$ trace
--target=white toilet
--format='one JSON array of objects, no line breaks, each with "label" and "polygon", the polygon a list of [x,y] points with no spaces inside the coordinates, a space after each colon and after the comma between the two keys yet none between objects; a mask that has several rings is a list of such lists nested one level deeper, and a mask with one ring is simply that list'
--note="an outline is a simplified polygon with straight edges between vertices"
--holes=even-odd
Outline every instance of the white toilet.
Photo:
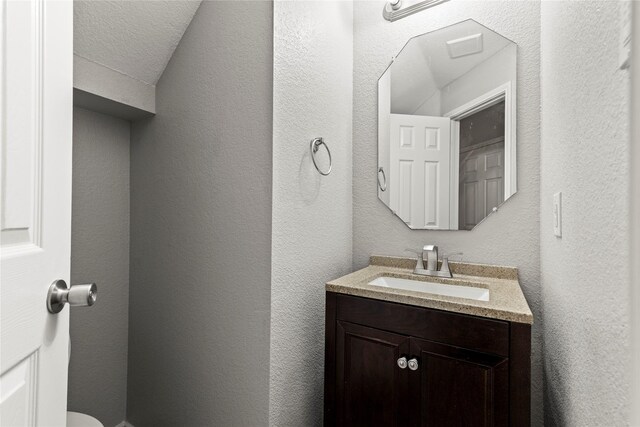
[{"label": "white toilet", "polygon": [[[67,427],[105,427],[102,423],[95,418],[86,414],[69,411],[67,413]],[[70,362],[71,350],[71,340],[69,339],[68,359],[68,363]]]},{"label": "white toilet", "polygon": [[85,414],[75,412],[67,411],[67,427],[104,427],[102,423],[95,418]]}]

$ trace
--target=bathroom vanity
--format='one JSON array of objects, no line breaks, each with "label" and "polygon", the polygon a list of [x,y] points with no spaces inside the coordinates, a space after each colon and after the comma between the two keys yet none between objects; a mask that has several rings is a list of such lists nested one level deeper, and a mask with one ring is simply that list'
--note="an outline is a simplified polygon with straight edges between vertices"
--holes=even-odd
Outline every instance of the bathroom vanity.
[{"label": "bathroom vanity", "polygon": [[[324,417],[326,426],[416,426],[420,425],[441,426],[530,426],[530,364],[532,315],[518,283],[517,269],[474,264],[451,263],[452,278],[426,277],[412,274],[416,260],[390,257],[372,257],[368,267],[327,283],[326,294],[325,399]],[[423,281],[426,291],[420,290]]]},{"label": "bathroom vanity", "polygon": [[[532,314],[520,287],[516,268],[449,262],[450,253],[439,260],[436,245],[425,245],[417,259],[372,257],[369,266],[326,284],[325,406],[324,421],[329,426],[530,426]],[[518,46],[514,42],[472,19],[411,37],[378,79],[378,148],[377,191],[379,200],[411,230],[471,230],[497,218],[489,219],[516,193],[518,171],[516,138]]]}]

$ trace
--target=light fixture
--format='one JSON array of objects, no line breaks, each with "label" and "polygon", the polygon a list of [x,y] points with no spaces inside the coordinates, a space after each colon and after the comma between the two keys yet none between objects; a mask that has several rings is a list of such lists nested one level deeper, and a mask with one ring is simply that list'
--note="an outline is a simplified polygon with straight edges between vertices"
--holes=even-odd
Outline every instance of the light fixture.
[{"label": "light fixture", "polygon": [[390,0],[385,6],[383,10],[383,17],[390,22],[403,18],[419,11],[432,7],[450,0],[426,0],[406,7],[401,9],[402,3],[401,5],[402,0]]}]

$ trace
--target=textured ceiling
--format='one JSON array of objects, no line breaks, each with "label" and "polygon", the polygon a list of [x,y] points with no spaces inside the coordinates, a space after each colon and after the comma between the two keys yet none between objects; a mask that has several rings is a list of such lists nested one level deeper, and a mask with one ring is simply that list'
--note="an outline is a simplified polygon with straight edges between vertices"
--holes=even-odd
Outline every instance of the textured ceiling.
[{"label": "textured ceiling", "polygon": [[162,1],[152,0],[124,1],[87,0],[74,2],[74,53],[149,84],[156,84],[202,0],[184,0]]}]

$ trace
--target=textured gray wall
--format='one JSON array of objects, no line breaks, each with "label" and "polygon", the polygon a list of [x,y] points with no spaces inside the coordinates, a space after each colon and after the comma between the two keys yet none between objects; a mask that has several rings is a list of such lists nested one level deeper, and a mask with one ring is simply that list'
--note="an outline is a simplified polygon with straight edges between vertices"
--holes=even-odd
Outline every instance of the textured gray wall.
[{"label": "textured gray wall", "polygon": [[[618,69],[619,10],[623,2],[542,2],[542,152],[541,175],[541,265],[543,286],[545,405],[545,424],[565,426],[627,426],[629,410],[629,312],[628,305],[629,287],[628,256],[629,150],[629,73]],[[561,239],[553,236],[552,193],[563,191],[563,235]]]},{"label": "textured gray wall", "polygon": [[[519,268],[520,281],[535,318],[533,330],[532,395],[534,425],[542,424],[541,310],[539,227],[539,173],[540,151],[539,141],[540,99],[540,3],[531,1],[498,1],[484,2],[455,0],[390,24],[381,18],[383,3],[360,0],[354,3],[354,35],[353,222],[353,268],[360,268],[367,265],[370,254],[402,255],[407,247],[418,249],[427,243],[438,244],[442,252],[462,251],[466,261],[515,266]],[[473,231],[421,231],[411,230],[378,200],[376,183],[377,143],[377,79],[410,37],[440,28],[471,17],[518,44],[518,102],[517,119],[518,193]]]},{"label": "textured gray wall", "polygon": [[[271,347],[270,424],[276,426],[306,426],[321,425],[323,406],[325,282],[350,272],[352,261],[352,203],[351,190],[352,168],[352,126],[353,6],[351,2],[338,1],[306,2],[276,1],[274,5],[273,216],[271,301]],[[321,176],[314,168],[309,152],[310,139],[322,136],[332,151],[333,169],[329,176]],[[319,161],[326,160],[324,151],[318,151]]]},{"label": "textured gray wall", "polygon": [[[629,263],[631,268],[631,327],[632,360],[631,383],[631,412],[630,425],[640,425],[640,123],[637,119],[631,122],[631,137],[630,142],[631,160],[630,164],[631,200],[630,220],[631,232],[631,258]],[[640,117],[640,67],[635,66],[630,69],[631,79],[631,117]],[[633,27],[632,50],[631,57],[640,58],[640,3],[636,2],[633,5]]]},{"label": "textured gray wall", "polygon": [[197,12],[158,83],[156,95],[157,116],[132,125],[131,160],[131,298],[129,348],[128,420],[137,427],[160,426],[266,425],[268,421],[271,218],[273,33],[272,2],[230,2],[204,1]]},{"label": "textured gray wall", "polygon": [[107,427],[115,425],[125,419],[126,405],[129,284],[129,149],[130,125],[128,121],[74,107],[73,146],[73,187],[71,281],[75,284],[96,282],[98,286],[98,300],[92,308],[72,308],[70,317],[71,355],[69,370],[68,409],[72,411],[87,413],[97,418]]}]

